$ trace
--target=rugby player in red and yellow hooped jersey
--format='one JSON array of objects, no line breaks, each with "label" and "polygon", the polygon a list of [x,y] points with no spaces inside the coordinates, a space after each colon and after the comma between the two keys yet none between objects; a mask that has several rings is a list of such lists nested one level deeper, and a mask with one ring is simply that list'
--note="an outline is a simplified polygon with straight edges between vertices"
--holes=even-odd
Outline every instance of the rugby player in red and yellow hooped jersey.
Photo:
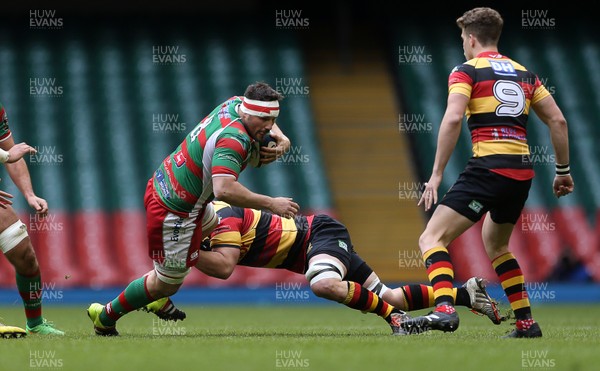
[{"label": "rugby player in red and yellow hooped jersey", "polygon": [[451,294],[453,284],[454,270],[447,247],[452,241],[485,216],[482,229],[484,246],[516,317],[516,328],[506,337],[542,337],[540,325],[533,319],[522,272],[517,261],[508,248],[509,239],[526,201],[534,174],[529,156],[526,137],[527,118],[531,107],[549,128],[556,159],[556,175],[553,185],[554,194],[559,198],[573,192],[574,184],[569,172],[568,134],[566,120],[553,98],[542,85],[537,77],[520,64],[499,53],[498,44],[504,21],[497,11],[482,6],[465,12],[456,22],[460,29],[466,63],[458,66],[451,72],[449,79],[449,92],[446,111],[441,122],[433,171],[418,205],[424,204],[427,211],[437,202],[437,189],[440,185],[445,167],[456,145],[465,112],[473,144],[473,155],[466,168],[440,202],[419,239],[419,244],[434,291],[436,308],[431,315],[418,317],[403,323],[407,330],[430,330],[455,331],[460,323]]},{"label": "rugby player in red and yellow hooped jersey", "polygon": [[531,161],[526,161],[530,151],[527,142],[527,123],[530,107],[549,95],[548,91],[541,83],[537,76],[521,65],[496,51],[485,51],[461,65],[454,68],[449,77],[449,94],[461,94],[470,99],[466,108],[467,125],[470,131],[473,147],[473,156],[467,166],[488,169],[493,172],[517,180],[527,180],[535,177]]},{"label": "rugby player in red and yellow hooped jersey", "polygon": [[[343,224],[327,215],[298,215],[293,218],[284,218],[271,213],[248,208],[235,207],[223,202],[215,201],[214,206],[219,222],[211,235],[209,245],[205,244],[195,267],[208,275],[226,280],[238,265],[267,268],[284,269],[305,275],[315,295],[341,303],[354,309],[377,314],[388,322],[394,335],[406,334],[399,325],[401,321],[410,317],[401,310],[415,310],[431,307],[433,303],[433,287],[415,283],[392,289],[387,287],[355,251],[347,229]],[[487,294],[480,278],[473,277],[462,288],[453,288],[451,295],[455,298],[457,305],[463,305],[486,315],[495,323],[501,322],[497,310]],[[149,305],[146,309],[155,313],[164,319],[176,320],[182,318],[172,315],[176,310],[171,302],[166,305],[160,301]]]}]

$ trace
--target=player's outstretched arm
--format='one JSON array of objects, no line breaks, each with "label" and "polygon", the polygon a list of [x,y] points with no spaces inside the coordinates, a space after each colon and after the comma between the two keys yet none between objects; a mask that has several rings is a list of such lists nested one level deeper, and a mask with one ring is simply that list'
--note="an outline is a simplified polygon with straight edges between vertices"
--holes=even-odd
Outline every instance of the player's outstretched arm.
[{"label": "player's outstretched arm", "polygon": [[275,214],[287,217],[292,217],[296,215],[299,210],[299,205],[290,198],[282,197],[271,197],[253,192],[248,189],[231,176],[213,176],[213,191],[216,199],[230,204],[234,206],[258,209],[262,210],[266,209]]},{"label": "player's outstretched arm", "polygon": [[567,123],[565,118],[553,97],[549,94],[548,96],[534,103],[532,107],[538,116],[548,127],[550,131],[551,140],[554,150],[557,169],[557,174],[553,183],[553,191],[556,197],[561,197],[567,195],[573,192],[574,188],[574,183],[570,174],[569,163],[569,152],[568,129]]}]

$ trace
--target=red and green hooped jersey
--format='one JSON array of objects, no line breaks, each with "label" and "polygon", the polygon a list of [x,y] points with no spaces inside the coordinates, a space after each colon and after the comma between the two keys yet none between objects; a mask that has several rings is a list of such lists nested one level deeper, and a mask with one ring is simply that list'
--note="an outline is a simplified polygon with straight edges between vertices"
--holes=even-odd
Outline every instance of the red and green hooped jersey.
[{"label": "red and green hooped jersey", "polygon": [[153,178],[153,187],[159,202],[172,212],[185,217],[194,216],[209,202],[214,198],[212,183],[212,176],[232,176],[237,179],[241,171],[246,167],[254,149],[253,140],[248,134],[236,110],[237,105],[242,102],[241,97],[234,96],[218,106],[195,127],[185,138],[175,151],[168,155],[155,172]]},{"label": "red and green hooped jersey", "polygon": [[11,132],[9,128],[8,122],[8,118],[5,110],[1,103],[0,104],[0,142],[3,141],[11,136]]}]

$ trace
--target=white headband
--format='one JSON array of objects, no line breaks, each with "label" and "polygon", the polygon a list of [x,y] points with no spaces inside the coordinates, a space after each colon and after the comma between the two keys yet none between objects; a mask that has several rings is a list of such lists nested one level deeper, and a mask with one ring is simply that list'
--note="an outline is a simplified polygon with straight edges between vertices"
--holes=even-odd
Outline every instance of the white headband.
[{"label": "white headband", "polygon": [[273,101],[265,101],[255,100],[243,97],[243,101],[240,107],[241,111],[247,114],[262,117],[278,117],[279,113],[279,103],[277,100]]}]

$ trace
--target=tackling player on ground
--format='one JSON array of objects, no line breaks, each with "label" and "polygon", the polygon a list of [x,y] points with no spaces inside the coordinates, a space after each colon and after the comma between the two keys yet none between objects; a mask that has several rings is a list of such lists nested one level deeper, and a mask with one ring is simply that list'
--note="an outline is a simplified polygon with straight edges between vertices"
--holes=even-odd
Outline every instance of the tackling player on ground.
[{"label": "tackling player on ground", "polygon": [[[274,214],[249,208],[235,207],[223,202],[215,201],[214,206],[220,222],[206,241],[195,266],[209,276],[226,279],[232,274],[236,265],[284,269],[305,275],[315,295],[341,303],[353,309],[377,314],[388,322],[394,335],[406,334],[399,325],[409,317],[404,311],[416,310],[433,306],[433,287],[413,284],[391,289],[381,282],[378,276],[355,251],[347,229],[343,224],[327,215],[299,215],[293,218],[283,218]],[[458,304],[466,306],[486,315],[496,324],[502,322],[495,305],[487,294],[482,279],[472,278],[462,287],[453,289],[451,294]],[[180,320],[182,316],[169,300],[167,307],[166,299],[150,304],[146,309],[165,319]]]},{"label": "tackling player on ground", "polygon": [[[197,125],[174,151],[166,157],[147,184],[144,200],[147,218],[148,252],[154,264],[154,270],[135,280],[116,298],[105,305],[92,303],[87,311],[98,335],[118,335],[115,325],[119,318],[156,300],[176,293],[193,266],[197,263],[202,239],[212,230],[217,221],[211,202],[214,196],[235,205],[271,210],[274,214],[294,216],[300,207],[290,198],[269,196],[253,193],[238,182],[238,177],[248,164],[270,163],[289,148],[290,142],[274,122],[279,114],[279,102],[283,97],[269,85],[259,82],[247,87],[243,97],[235,96],[220,104]],[[269,131],[277,143],[277,147],[260,149],[257,145]]]},{"label": "tackling player on ground", "polygon": [[[18,217],[7,198],[12,198],[12,195],[2,192],[3,199],[0,199],[0,248],[7,259],[15,268],[17,288],[24,304],[26,320],[26,329],[0,324],[0,337],[19,337],[27,334],[64,335],[64,333],[45,320],[42,315],[42,284],[39,266],[33,246],[27,232],[27,227]],[[28,154],[35,154],[36,150],[25,143],[16,144],[9,128],[7,115],[4,108],[0,103],[0,163],[4,163],[10,177],[21,192],[31,207],[41,216],[48,215],[48,206],[45,200],[35,195],[27,166],[22,157]]]}]

